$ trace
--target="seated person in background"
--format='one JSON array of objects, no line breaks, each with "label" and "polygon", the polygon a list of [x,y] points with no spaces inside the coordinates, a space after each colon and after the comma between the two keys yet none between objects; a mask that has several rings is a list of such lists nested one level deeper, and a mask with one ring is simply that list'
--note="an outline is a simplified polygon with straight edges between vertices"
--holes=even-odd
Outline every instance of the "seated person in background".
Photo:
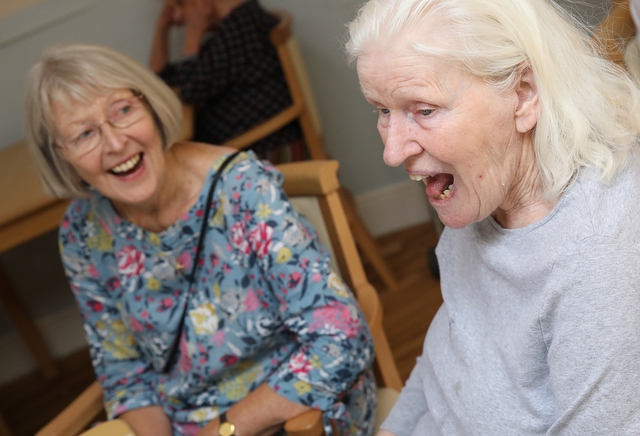
[{"label": "seated person in background", "polygon": [[[323,409],[327,433],[334,422],[341,434],[370,435],[375,414],[375,385],[372,373],[373,345],[368,325],[354,297],[330,267],[329,256],[306,219],[295,212],[281,188],[282,175],[266,162],[257,160],[252,153],[240,153],[223,171],[219,169],[233,150],[196,142],[174,143],[181,127],[181,105],[174,93],[155,74],[128,57],[106,47],[76,44],[56,46],[46,51],[29,73],[27,94],[28,142],[46,189],[60,197],[73,199],[60,226],[59,237],[63,264],[81,312],[96,374],[103,388],[108,417],[125,419],[140,436],[217,435],[220,421],[233,423],[239,436],[276,433],[286,420],[311,408]],[[221,174],[210,204],[206,198],[217,172]]]},{"label": "seated person in background", "polygon": [[422,353],[379,436],[466,435],[640,435],[640,221],[637,214],[640,201],[640,89],[624,70],[600,57],[590,34],[552,0],[368,0],[350,26],[349,55],[355,62],[364,96],[378,111],[378,128],[385,146],[384,159],[389,166],[403,165],[410,178],[421,183],[445,227],[437,246],[443,303],[429,327]]},{"label": "seated person in background", "polygon": [[[194,140],[211,144],[221,144],[266,121],[292,104],[284,74],[275,48],[270,42],[270,31],[278,24],[278,19],[262,9],[256,0],[185,0],[179,3],[175,0],[166,2],[158,19],[150,59],[150,66],[169,86],[179,86],[181,102],[196,106]],[[277,163],[306,159],[306,151],[299,123],[295,121],[257,143],[252,148],[259,156]],[[184,58],[177,62],[168,62],[168,35],[171,25],[185,25]]]}]

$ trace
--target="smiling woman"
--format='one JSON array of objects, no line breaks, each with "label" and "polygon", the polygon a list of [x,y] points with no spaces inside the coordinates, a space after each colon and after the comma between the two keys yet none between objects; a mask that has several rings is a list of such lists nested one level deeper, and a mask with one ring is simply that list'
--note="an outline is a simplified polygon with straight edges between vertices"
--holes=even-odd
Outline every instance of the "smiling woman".
[{"label": "smiling woman", "polygon": [[432,435],[637,434],[640,428],[637,375],[640,371],[640,225],[635,208],[640,201],[640,89],[622,69],[604,60],[593,45],[590,34],[549,0],[369,0],[351,24],[347,51],[356,65],[364,97],[379,110],[378,129],[385,145],[384,160],[390,166],[404,165],[410,179],[423,182],[429,200],[446,226],[437,246],[443,304],[429,328],[422,355],[383,428],[382,435]]},{"label": "smiling woman", "polygon": [[[368,436],[372,431],[375,411],[375,384],[371,370],[373,346],[370,330],[352,294],[332,270],[328,253],[305,218],[295,211],[282,190],[282,174],[250,153],[235,154],[233,149],[196,142],[178,142],[181,108],[176,96],[156,75],[133,60],[106,47],[74,44],[51,47],[31,70],[28,80],[27,102],[29,145],[46,188],[58,196],[74,198],[60,226],[59,238],[64,268],[81,312],[95,370],[104,391],[108,418],[118,417],[128,422],[139,436],[210,435],[233,426],[239,435],[276,433],[288,419],[313,408],[322,410],[327,432]],[[329,347],[341,357],[324,353]]]}]

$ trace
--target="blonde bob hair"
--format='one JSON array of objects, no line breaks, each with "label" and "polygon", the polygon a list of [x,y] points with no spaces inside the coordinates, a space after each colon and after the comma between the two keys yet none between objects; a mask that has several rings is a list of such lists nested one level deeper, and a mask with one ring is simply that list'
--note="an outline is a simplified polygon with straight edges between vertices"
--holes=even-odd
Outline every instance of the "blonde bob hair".
[{"label": "blonde bob hair", "polygon": [[44,50],[38,62],[29,71],[26,89],[26,106],[27,143],[46,191],[50,194],[63,198],[86,198],[90,195],[89,187],[78,175],[74,168],[60,155],[56,140],[59,136],[57,129],[53,108],[54,103],[68,105],[75,101],[88,105],[96,98],[118,89],[130,89],[143,95],[163,140],[163,149],[168,149],[176,140],[180,134],[182,126],[182,114],[180,102],[174,92],[155,74],[130,57],[104,46],[84,44],[60,44]]},{"label": "blonde bob hair", "polygon": [[533,134],[535,154],[547,198],[551,199],[562,193],[576,174],[584,167],[596,167],[601,181],[607,182],[627,165],[631,150],[637,142],[640,125],[639,89],[622,69],[602,58],[587,29],[553,1],[543,0],[370,0],[360,10],[356,18],[349,25],[349,39],[345,47],[352,63],[370,51],[390,49],[394,43],[402,43],[424,57],[426,62],[433,56],[455,63],[464,70],[482,79],[498,93],[514,87],[523,68],[530,67],[534,75],[541,103],[541,112]]}]

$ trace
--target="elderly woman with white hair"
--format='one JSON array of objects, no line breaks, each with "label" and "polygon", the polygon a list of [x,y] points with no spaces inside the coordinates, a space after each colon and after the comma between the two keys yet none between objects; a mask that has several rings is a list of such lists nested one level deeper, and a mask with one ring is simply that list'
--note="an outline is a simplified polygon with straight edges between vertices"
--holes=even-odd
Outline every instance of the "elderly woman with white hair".
[{"label": "elderly woman with white hair", "polygon": [[426,194],[446,227],[437,246],[443,302],[428,331],[422,353],[381,433],[399,435],[533,435],[640,434],[640,223],[637,212],[640,203],[639,90],[623,70],[601,58],[587,31],[549,0],[370,0],[349,27],[348,53],[355,62],[364,96],[378,111],[378,129],[384,143],[384,161],[391,166],[403,165],[411,179],[425,183]]},{"label": "elderly woman with white hair", "polygon": [[80,309],[96,375],[104,390],[107,415],[125,420],[139,436],[196,435],[200,436],[267,435],[281,431],[284,421],[312,408],[322,410],[326,432],[369,436],[376,409],[372,338],[365,319],[353,295],[331,268],[329,257],[310,224],[293,209],[281,187],[282,174],[266,162],[258,161],[253,154],[202,143],[176,141],[181,125],[181,108],[177,97],[156,75],[122,53],[100,46],[75,44],[54,46],[44,53],[27,78],[28,142],[46,188],[55,195],[73,199],[60,226],[59,237],[63,264]]}]

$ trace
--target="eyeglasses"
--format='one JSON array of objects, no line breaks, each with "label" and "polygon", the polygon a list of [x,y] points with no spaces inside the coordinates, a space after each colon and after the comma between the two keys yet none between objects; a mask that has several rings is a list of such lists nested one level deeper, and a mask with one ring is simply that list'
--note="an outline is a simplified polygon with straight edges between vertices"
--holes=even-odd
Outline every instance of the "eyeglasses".
[{"label": "eyeglasses", "polygon": [[82,156],[94,150],[103,144],[103,137],[102,126],[107,123],[114,128],[122,131],[123,130],[130,127],[141,120],[147,112],[142,102],[144,95],[137,93],[130,97],[117,100],[111,104],[107,110],[106,118],[102,123],[98,124],[88,122],[78,129],[77,132],[62,140],[60,146],[64,148],[77,157]]}]

